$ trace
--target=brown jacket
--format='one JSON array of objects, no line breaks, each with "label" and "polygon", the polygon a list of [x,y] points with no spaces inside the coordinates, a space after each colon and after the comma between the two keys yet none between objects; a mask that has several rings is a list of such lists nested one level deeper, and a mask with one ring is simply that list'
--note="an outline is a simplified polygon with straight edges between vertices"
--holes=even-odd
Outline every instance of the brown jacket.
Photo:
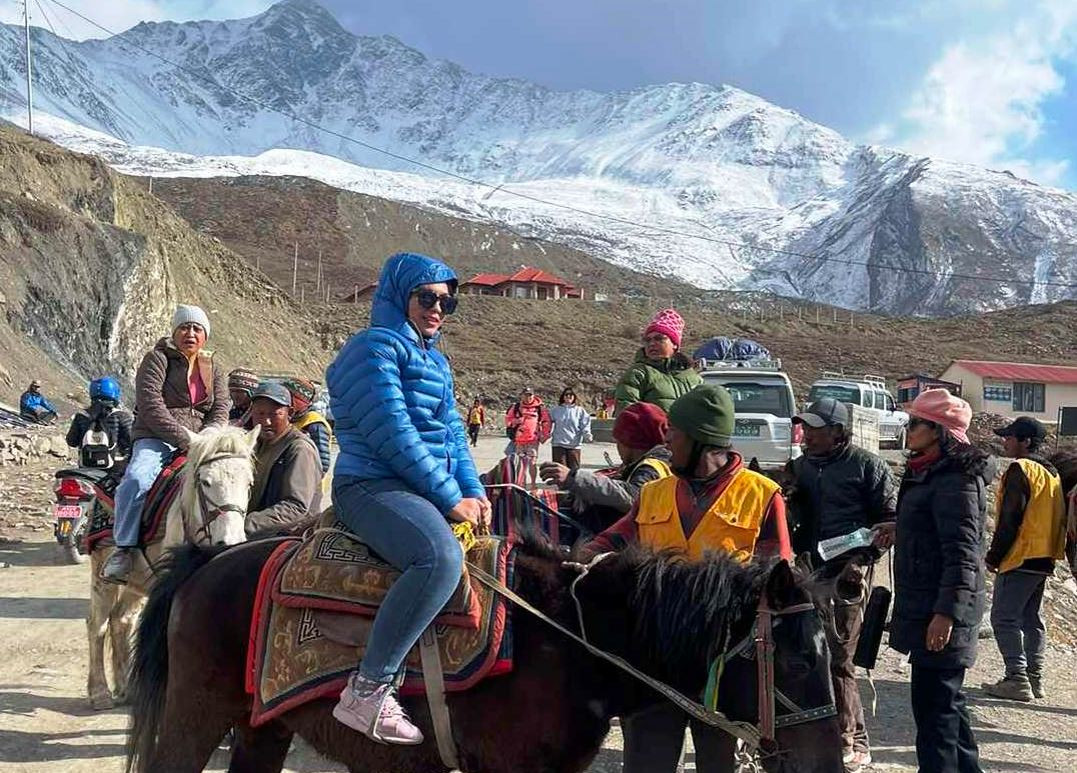
[{"label": "brown jacket", "polygon": [[260,532],[287,531],[316,510],[320,492],[322,473],[318,451],[305,433],[290,426],[287,433],[272,445],[259,440],[255,450],[256,475],[253,483],[246,522],[246,533],[250,536]]},{"label": "brown jacket", "polygon": [[222,426],[226,424],[230,405],[226,379],[223,372],[214,367],[212,355],[204,351],[198,355],[195,364],[206,388],[206,398],[192,407],[188,384],[189,362],[169,338],[162,338],[143,359],[136,374],[136,411],[132,439],[156,438],[179,448],[186,448],[188,444],[185,428],[195,433],[208,426]]}]

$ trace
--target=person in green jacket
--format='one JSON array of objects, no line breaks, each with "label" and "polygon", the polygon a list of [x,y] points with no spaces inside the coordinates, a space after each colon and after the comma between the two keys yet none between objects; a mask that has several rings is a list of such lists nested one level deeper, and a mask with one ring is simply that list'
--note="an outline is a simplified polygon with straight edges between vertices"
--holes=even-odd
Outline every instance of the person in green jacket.
[{"label": "person in green jacket", "polygon": [[633,403],[642,402],[653,404],[667,411],[676,399],[702,383],[702,379],[689,358],[679,351],[685,323],[682,317],[672,307],[658,312],[644,330],[642,338],[643,347],[638,352],[634,363],[621,378],[615,393],[618,413]]}]

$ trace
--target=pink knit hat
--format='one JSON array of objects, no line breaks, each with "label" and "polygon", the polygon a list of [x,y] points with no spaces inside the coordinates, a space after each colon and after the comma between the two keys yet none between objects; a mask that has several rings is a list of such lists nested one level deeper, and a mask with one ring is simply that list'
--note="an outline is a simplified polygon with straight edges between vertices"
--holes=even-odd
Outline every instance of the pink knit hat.
[{"label": "pink knit hat", "polygon": [[965,444],[969,443],[967,433],[972,417],[971,407],[966,401],[949,393],[946,389],[938,388],[922,391],[908,408],[908,413],[914,417],[935,423],[945,428],[954,439]]},{"label": "pink knit hat", "polygon": [[660,333],[669,337],[676,347],[680,348],[682,335],[685,326],[685,322],[679,313],[674,308],[667,308],[656,313],[643,332],[644,337],[654,332]]}]

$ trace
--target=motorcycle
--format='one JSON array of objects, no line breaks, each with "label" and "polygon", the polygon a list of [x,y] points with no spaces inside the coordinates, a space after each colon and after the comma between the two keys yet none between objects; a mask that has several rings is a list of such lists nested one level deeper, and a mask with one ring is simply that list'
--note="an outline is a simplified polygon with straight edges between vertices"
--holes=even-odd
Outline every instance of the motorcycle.
[{"label": "motorcycle", "polygon": [[54,533],[62,555],[67,563],[78,564],[85,562],[88,557],[85,538],[90,526],[97,499],[96,488],[109,476],[107,471],[79,468],[60,469],[55,473],[56,483],[54,487],[55,503],[53,507]]}]

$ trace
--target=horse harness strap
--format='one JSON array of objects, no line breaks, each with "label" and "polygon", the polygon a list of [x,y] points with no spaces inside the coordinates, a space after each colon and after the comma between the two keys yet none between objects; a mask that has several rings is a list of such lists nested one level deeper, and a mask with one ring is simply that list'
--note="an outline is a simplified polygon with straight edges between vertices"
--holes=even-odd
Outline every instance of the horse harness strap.
[{"label": "horse harness strap", "polygon": [[[198,500],[201,525],[192,536],[192,541],[197,542],[200,534],[208,540],[210,524],[223,514],[230,512],[245,514],[245,509],[230,503],[220,505],[206,497],[196,482],[196,496]],[[230,453],[219,453],[211,456],[201,461],[191,474],[198,476],[197,472],[201,467],[213,462],[230,458],[245,459],[245,455]]]},{"label": "horse harness strap", "polygon": [[447,704],[443,669],[434,625],[430,625],[421,636],[419,645],[424,682],[439,754],[444,765],[455,773],[459,770],[459,754],[453,735],[450,714]]},{"label": "horse harness strap", "polygon": [[666,684],[644,673],[620,657],[596,647],[585,639],[550,617],[480,568],[469,562],[469,573],[488,587],[582,646],[593,655],[608,662],[654,689],[690,716],[710,726],[718,728],[743,741],[754,750],[760,746],[760,733],[752,724],[730,720],[720,712],[710,710]]}]

